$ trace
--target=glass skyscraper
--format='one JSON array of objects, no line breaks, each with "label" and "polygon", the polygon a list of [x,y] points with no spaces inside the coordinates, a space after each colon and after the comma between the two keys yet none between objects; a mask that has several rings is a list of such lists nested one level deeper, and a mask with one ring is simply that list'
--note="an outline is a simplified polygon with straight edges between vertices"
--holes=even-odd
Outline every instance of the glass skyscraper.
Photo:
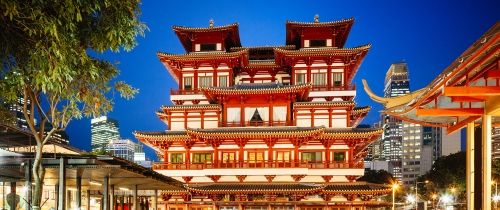
[{"label": "glass skyscraper", "polygon": [[116,120],[109,118],[105,116],[100,116],[102,117],[95,118],[91,120],[91,143],[92,151],[104,151],[108,145],[112,140],[119,140],[120,138],[118,126],[118,122]]}]

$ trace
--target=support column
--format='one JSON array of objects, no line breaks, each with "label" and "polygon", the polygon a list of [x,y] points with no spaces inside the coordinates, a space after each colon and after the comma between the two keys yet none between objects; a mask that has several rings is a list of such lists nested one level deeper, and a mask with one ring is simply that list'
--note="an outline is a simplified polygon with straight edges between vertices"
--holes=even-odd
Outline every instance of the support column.
[{"label": "support column", "polygon": [[89,189],[86,191],[87,195],[87,210],[90,210],[91,209],[90,204],[91,198],[90,189]]},{"label": "support column", "polygon": [[138,201],[137,203],[138,199],[137,197],[138,195],[138,185],[135,185],[133,191],[133,199],[132,204],[133,202],[133,208],[131,209],[135,210],[139,210],[138,205]]},{"label": "support column", "polygon": [[188,147],[185,147],[186,151],[186,155],[185,160],[187,169],[188,168],[190,168],[191,153],[190,150],[192,148]]},{"label": "support column", "polygon": [[110,198],[110,209],[113,210],[117,207],[114,206],[116,206],[115,191],[115,186],[113,185],[111,185]]},{"label": "support column", "polygon": [[58,209],[58,205],[59,197],[58,199],[59,191],[59,184],[56,184],[54,187],[54,193],[55,191],[54,195],[55,205],[55,209]]},{"label": "support column", "polygon": [[240,126],[244,127],[245,125],[245,107],[243,103],[244,103],[242,99],[241,101],[240,112]]},{"label": "support column", "polygon": [[102,209],[105,210],[110,210],[109,192],[109,176],[105,176],[104,178],[103,185],[103,192],[102,204]]},{"label": "support column", "polygon": [[121,210],[124,210],[125,208],[125,204],[126,200],[124,194],[121,198],[120,202],[121,206]]},{"label": "support column", "polygon": [[26,181],[25,185],[26,189],[25,195],[26,205],[26,209],[31,209],[32,197],[32,169],[31,171],[32,165],[31,160],[28,160],[25,166],[25,177]]},{"label": "support column", "polygon": [[467,124],[466,141],[466,185],[467,205],[467,209],[474,209],[474,172],[475,174],[474,165],[474,122],[472,122]]},{"label": "support column", "polygon": [[80,172],[79,174],[79,171],[77,171],[76,184],[76,205],[77,209],[81,209],[82,205],[81,200],[82,195],[81,192],[82,188],[81,190],[82,185],[81,187],[82,176]]},{"label": "support column", "polygon": [[327,88],[328,86],[327,90],[329,91],[332,90],[332,74],[331,69],[332,71],[331,63],[327,63]]},{"label": "support column", "polygon": [[[14,195],[15,198],[16,192],[16,182],[10,182],[10,194]],[[16,203],[16,199],[13,199],[13,201],[12,206],[10,202],[9,204],[9,209],[11,210],[15,210],[18,208],[16,208],[18,204]]]},{"label": "support column", "polygon": [[213,146],[214,151],[213,158],[215,166],[215,168],[218,168],[219,164],[219,157],[218,146]]},{"label": "support column", "polygon": [[58,206],[57,204],[58,210],[64,210],[66,206],[66,181],[65,183],[66,178],[66,174],[67,160],[63,158],[60,158],[59,171],[59,181],[58,200]]},{"label": "support column", "polygon": [[482,120],[482,178],[483,182],[482,189],[482,210],[491,210],[491,184],[492,182],[491,177],[492,149],[491,130],[492,132],[491,119],[491,115],[483,115]]},{"label": "support column", "polygon": [[158,198],[157,200],[158,196],[158,190],[154,190],[153,205],[153,210],[158,210]]},{"label": "support column", "polygon": [[353,167],[354,159],[353,155],[354,153],[353,149],[354,147],[353,145],[349,144],[348,147],[349,145],[348,154],[348,160],[349,168],[352,168]]},{"label": "support column", "polygon": [[295,145],[297,146],[294,146],[294,158],[295,166],[298,166],[299,164],[299,145]]}]

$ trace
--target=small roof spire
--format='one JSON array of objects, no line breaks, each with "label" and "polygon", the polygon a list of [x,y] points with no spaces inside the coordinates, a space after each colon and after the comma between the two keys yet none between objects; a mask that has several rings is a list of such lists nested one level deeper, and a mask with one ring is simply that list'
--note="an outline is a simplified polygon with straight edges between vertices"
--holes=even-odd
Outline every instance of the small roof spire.
[{"label": "small roof spire", "polygon": [[319,23],[319,14],[316,14],[314,17],[314,23]]},{"label": "small roof spire", "polygon": [[214,26],[214,21],[215,20],[211,19],[209,21],[209,28],[213,28]]}]

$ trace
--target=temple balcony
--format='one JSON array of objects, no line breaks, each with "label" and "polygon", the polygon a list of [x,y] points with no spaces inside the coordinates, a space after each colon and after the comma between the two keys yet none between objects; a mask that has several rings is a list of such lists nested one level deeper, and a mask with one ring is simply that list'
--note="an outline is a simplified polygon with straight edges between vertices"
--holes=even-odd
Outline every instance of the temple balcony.
[{"label": "temple balcony", "polygon": [[246,127],[273,126],[292,126],[294,125],[293,121],[247,121],[243,122],[219,122],[219,127]]},{"label": "temple balcony", "polygon": [[328,101],[331,101],[331,99],[338,98],[344,98],[346,97],[350,99],[356,96],[356,87],[355,85],[333,86],[334,87],[324,86],[313,85],[310,94],[309,92],[309,97],[312,98],[324,98]]},{"label": "temple balcony", "polygon": [[319,169],[364,169],[364,162],[355,163],[351,165],[347,162],[343,161],[332,161],[328,162],[324,161],[312,162],[305,162],[283,161],[247,161],[216,162],[194,163],[178,162],[180,163],[167,163],[159,162],[153,164],[153,170],[192,170],[215,169],[236,169],[234,168],[243,169],[268,169],[272,168],[276,169],[285,168],[296,168]]},{"label": "temple balcony", "polygon": [[199,90],[198,89],[194,90],[187,90],[171,89],[170,92],[170,100],[171,100],[173,104],[179,105],[188,104],[208,104],[208,102],[206,96]]}]

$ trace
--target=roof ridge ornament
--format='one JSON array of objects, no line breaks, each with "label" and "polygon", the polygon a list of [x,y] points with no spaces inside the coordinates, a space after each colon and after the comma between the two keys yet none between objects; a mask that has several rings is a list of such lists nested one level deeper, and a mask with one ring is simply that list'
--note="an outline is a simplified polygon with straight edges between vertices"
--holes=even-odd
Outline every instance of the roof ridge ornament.
[{"label": "roof ridge ornament", "polygon": [[214,26],[214,20],[211,18],[209,21],[209,28],[213,28]]},{"label": "roof ridge ornament", "polygon": [[314,23],[319,23],[319,14],[316,14],[314,17]]}]

